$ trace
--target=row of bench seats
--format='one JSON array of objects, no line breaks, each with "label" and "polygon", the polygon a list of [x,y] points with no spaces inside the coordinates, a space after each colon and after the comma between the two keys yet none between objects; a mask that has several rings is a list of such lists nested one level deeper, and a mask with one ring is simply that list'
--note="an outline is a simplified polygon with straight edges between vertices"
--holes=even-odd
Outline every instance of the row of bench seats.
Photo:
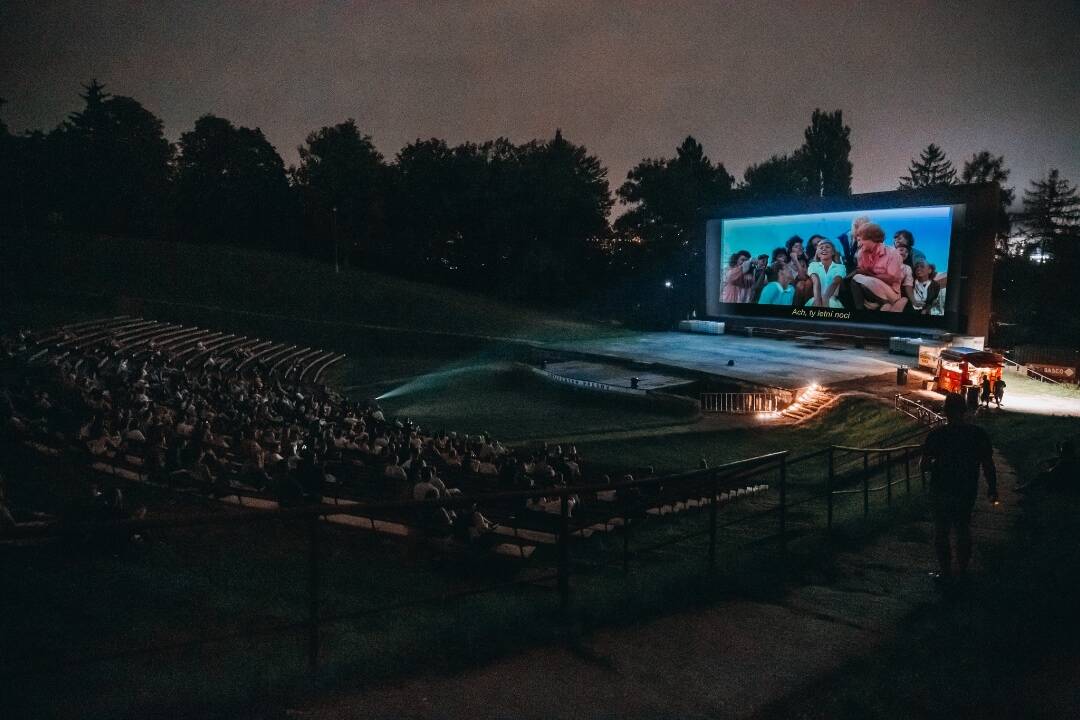
[{"label": "row of bench seats", "polygon": [[[62,357],[76,347],[81,350],[106,344],[117,348],[101,361],[135,359],[155,350],[167,351],[188,367],[206,366],[212,356],[222,357],[221,370],[239,372],[257,361],[274,373],[292,368],[298,379],[314,381],[343,356],[315,349],[123,316],[116,317],[66,326],[40,340],[33,361],[45,362],[50,357]],[[668,487],[651,496],[622,499],[614,492],[602,492],[578,499],[570,520],[571,537],[586,538],[625,526],[628,518],[666,515],[708,506],[711,500],[700,488],[682,484]],[[530,557],[538,546],[556,544],[560,527],[559,514],[495,503],[483,510],[498,524],[494,532],[501,537],[494,551],[515,557]],[[329,471],[339,480],[323,489],[322,504],[347,509],[373,497],[372,488],[385,485],[380,464],[357,465],[356,460],[368,460],[344,450]],[[327,512],[326,521],[405,538],[424,533],[421,513],[415,510],[383,511],[367,515]],[[88,457],[88,466],[95,472],[132,482],[155,483],[145,466],[145,457],[137,443],[128,442],[112,457]],[[240,481],[241,462],[226,456],[232,477],[214,491],[221,502],[253,509],[274,509],[281,506],[276,498]],[[451,484],[475,493],[490,490],[491,476],[477,476],[462,470]],[[24,441],[44,456],[57,457],[70,450],[46,438],[28,438]],[[723,492],[718,500],[724,502],[768,489],[766,485],[752,485]],[[249,353],[245,356],[234,355],[239,348]]]}]

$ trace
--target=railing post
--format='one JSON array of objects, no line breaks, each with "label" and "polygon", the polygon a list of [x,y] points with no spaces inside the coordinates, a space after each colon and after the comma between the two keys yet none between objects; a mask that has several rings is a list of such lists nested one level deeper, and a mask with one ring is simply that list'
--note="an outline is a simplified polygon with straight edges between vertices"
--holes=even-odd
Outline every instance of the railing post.
[{"label": "railing post", "polygon": [[709,535],[710,539],[709,548],[709,565],[710,571],[715,570],[716,560],[716,550],[718,502],[718,479],[716,470],[712,470],[710,474],[710,518]]},{"label": "railing post", "polygon": [[922,492],[925,493],[927,484],[925,468],[923,466],[923,458],[922,451],[920,448],[919,456],[920,464],[920,468],[921,484]]},{"label": "railing post", "polygon": [[308,527],[309,562],[308,583],[309,602],[308,623],[308,652],[309,670],[313,676],[317,672],[320,640],[319,635],[319,614],[320,576],[318,515],[312,515],[307,519]]},{"label": "railing post", "polygon": [[630,530],[631,518],[629,512],[625,512],[623,520],[623,574],[627,576],[629,569],[629,550]]},{"label": "railing post", "polygon": [[779,517],[779,522],[782,546],[786,546],[786,489],[787,469],[786,464],[787,456],[784,454],[780,456],[779,479],[779,500],[780,504]]},{"label": "railing post", "polygon": [[904,453],[905,475],[905,482],[906,494],[910,496],[911,488],[910,458],[911,453],[910,448],[905,448]]},{"label": "railing post", "polygon": [[835,463],[834,459],[835,447],[831,445],[828,450],[828,462],[826,486],[827,514],[827,530],[831,533],[833,522],[833,518],[834,502],[833,491],[835,468]]},{"label": "railing post", "polygon": [[558,538],[558,586],[560,597],[560,608],[565,614],[569,607],[569,581],[568,514],[568,493],[565,489],[560,496],[560,528]]},{"label": "railing post", "polygon": [[892,476],[891,457],[891,453],[887,452],[885,454],[886,480],[886,495],[887,505],[891,507],[892,495]]},{"label": "railing post", "polygon": [[869,451],[864,449],[863,466],[863,493],[864,515],[864,519],[868,518],[869,514],[869,480],[870,476],[869,463]]}]

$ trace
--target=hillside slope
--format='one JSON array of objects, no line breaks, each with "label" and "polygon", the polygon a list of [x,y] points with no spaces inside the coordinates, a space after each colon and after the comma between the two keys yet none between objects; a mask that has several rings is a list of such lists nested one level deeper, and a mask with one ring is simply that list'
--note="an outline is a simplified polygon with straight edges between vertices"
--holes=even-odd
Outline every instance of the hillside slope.
[{"label": "hillside slope", "polygon": [[33,304],[69,303],[73,312],[78,310],[80,296],[103,296],[108,302],[120,298],[201,306],[203,318],[215,309],[356,324],[490,336],[538,339],[588,337],[617,332],[604,326],[571,320],[505,303],[477,294],[347,268],[337,275],[329,265],[283,254],[236,248],[113,238],[78,239],[59,238],[28,241],[5,240],[0,258],[0,287],[6,300],[32,299]]}]

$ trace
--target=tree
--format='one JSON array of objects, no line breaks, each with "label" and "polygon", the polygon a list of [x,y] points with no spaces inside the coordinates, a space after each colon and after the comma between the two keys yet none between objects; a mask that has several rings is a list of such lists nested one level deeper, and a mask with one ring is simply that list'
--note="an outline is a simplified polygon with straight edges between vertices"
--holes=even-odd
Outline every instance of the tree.
[{"label": "tree", "polygon": [[418,140],[399,151],[394,164],[393,230],[409,253],[412,265],[515,296],[526,296],[533,300],[564,300],[580,295],[594,239],[608,234],[607,215],[613,205],[605,167],[583,147],[571,143],[557,129],[552,139],[516,145],[503,138],[481,144],[466,143],[451,149],[442,139]]},{"label": "tree", "polygon": [[526,216],[522,219],[529,231],[525,240],[528,245],[518,253],[519,263],[525,268],[535,268],[538,251],[551,254],[564,276],[576,274],[582,267],[591,241],[606,234],[608,228],[607,217],[613,205],[606,170],[597,157],[590,155],[585,147],[568,142],[557,128],[554,138],[545,142],[531,142],[519,148],[519,161],[522,173],[522,187],[525,191]]},{"label": "tree", "polygon": [[748,166],[738,190],[743,197],[755,199],[789,196],[817,197],[851,194],[852,164],[850,160],[850,127],[844,125],[841,109],[830,112],[814,109],[809,126],[804,130],[804,143],[790,154],[773,155],[765,161]]},{"label": "tree", "polygon": [[956,184],[956,174],[955,170],[942,149],[935,144],[931,143],[922,151],[918,160],[913,159],[909,168],[908,175],[900,178],[899,189],[908,190],[946,186]]},{"label": "tree", "polygon": [[433,138],[409,143],[399,151],[392,166],[391,223],[393,234],[401,249],[413,261],[409,265],[419,270],[438,271],[459,270],[462,264],[461,241],[478,187],[482,161],[475,158],[475,145],[452,149],[442,140]]},{"label": "tree", "polygon": [[816,196],[820,191],[820,179],[816,188],[811,167],[804,149],[800,149],[789,155],[774,155],[761,163],[750,165],[744,173],[743,181],[739,188],[740,194],[747,198],[757,199],[788,196]]},{"label": "tree", "polygon": [[838,109],[831,113],[815,109],[812,115],[810,124],[803,133],[805,139],[800,158],[805,161],[809,183],[808,193],[817,196],[851,195],[852,166],[849,157],[851,148],[850,137],[850,128],[843,123],[842,111]]},{"label": "tree", "polygon": [[649,250],[661,254],[688,247],[694,237],[704,232],[704,210],[720,204],[729,197],[734,179],[721,164],[714,165],[704,153],[702,145],[689,135],[676,149],[676,157],[669,159],[645,159],[628,173],[627,181],[616,191],[622,203],[632,207],[615,221],[617,229],[641,238]]},{"label": "tree", "polygon": [[385,255],[386,200],[389,172],[382,155],[375,148],[370,135],[362,135],[353,118],[337,125],[324,127],[308,135],[305,145],[299,146],[300,166],[293,171],[293,180],[300,193],[309,225],[316,234],[325,238],[347,258],[354,251],[364,254]]},{"label": "tree", "polygon": [[1051,169],[1045,179],[1033,180],[1030,189],[1025,190],[1021,217],[1027,244],[1025,255],[1038,250],[1050,253],[1055,261],[1055,265],[1067,266],[1069,274],[1073,272],[1080,242],[1080,199],[1077,188],[1061,177],[1057,169]]},{"label": "tree", "polygon": [[645,159],[628,173],[627,180],[617,191],[619,199],[630,208],[614,222],[616,233],[638,250],[627,267],[644,285],[645,293],[633,288],[635,297],[650,299],[657,288],[670,281],[674,288],[665,297],[681,311],[696,305],[704,279],[704,233],[707,210],[723,203],[731,197],[733,178],[721,163],[714,164],[705,154],[702,145],[689,135],[679,146],[673,159]]},{"label": "tree", "polygon": [[[0,115],[0,229],[9,229],[25,221],[24,214],[20,212],[17,194],[19,186],[18,175],[16,168],[16,138],[11,135],[6,124]],[[5,98],[0,97],[0,111],[7,102]]]},{"label": "tree", "polygon": [[51,170],[56,179],[53,203],[68,228],[92,233],[127,234],[160,234],[163,229],[169,191],[173,148],[164,136],[162,121],[131,97],[107,95],[104,85],[92,79],[82,95],[84,109],[71,113],[67,120],[49,135]]},{"label": "tree", "polygon": [[1009,210],[1015,198],[1014,189],[1005,186],[1011,171],[1004,166],[1004,156],[994,156],[988,151],[984,150],[972,156],[964,165],[960,176],[963,183],[975,183],[996,182],[1000,186],[999,211],[996,234],[999,251],[1003,254],[1007,251],[1007,244],[1011,227]]},{"label": "tree", "polygon": [[260,130],[234,126],[227,120],[211,115],[204,115],[196,121],[194,129],[181,135],[176,180],[177,227],[182,239],[203,242],[244,245],[272,249],[294,249],[299,209],[288,183],[282,159]]}]

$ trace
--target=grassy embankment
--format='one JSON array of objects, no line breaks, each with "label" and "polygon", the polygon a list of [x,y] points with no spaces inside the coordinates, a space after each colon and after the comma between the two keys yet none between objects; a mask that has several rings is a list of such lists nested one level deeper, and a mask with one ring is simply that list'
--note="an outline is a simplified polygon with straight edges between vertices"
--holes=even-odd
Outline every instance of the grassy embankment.
[{"label": "grassy embankment", "polygon": [[[366,325],[425,332],[454,334],[535,339],[593,337],[620,330],[502,302],[483,295],[346,268],[338,275],[327,264],[288,255],[237,248],[110,238],[43,238],[32,241],[10,240],[4,243],[0,277],[9,303],[2,315],[10,321],[61,321],[71,314],[112,310],[105,306],[126,297],[126,305],[118,311],[143,311],[147,316],[217,326],[227,323],[249,333],[276,330],[288,340],[298,333],[308,335],[307,343],[335,345],[327,340],[350,344],[353,332],[363,334]],[[437,335],[430,335],[427,343],[438,346]]]}]

